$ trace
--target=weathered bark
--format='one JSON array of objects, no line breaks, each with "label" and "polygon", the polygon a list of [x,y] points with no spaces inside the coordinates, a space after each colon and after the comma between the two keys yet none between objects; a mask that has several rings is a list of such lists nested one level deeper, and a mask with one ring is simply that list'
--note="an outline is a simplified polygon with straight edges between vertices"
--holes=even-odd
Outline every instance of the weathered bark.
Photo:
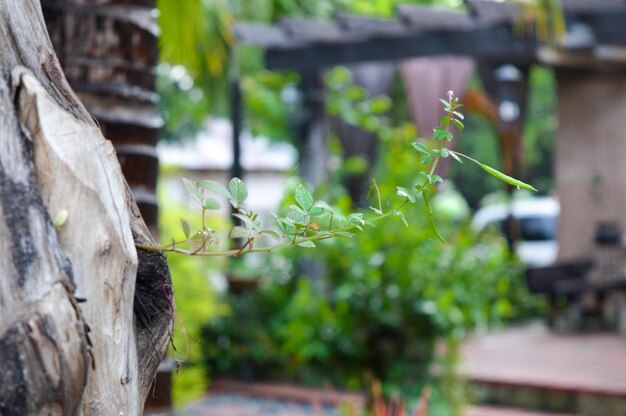
[{"label": "weathered bark", "polygon": [[53,45],[70,84],[88,110],[97,120],[105,136],[113,142],[126,179],[140,208],[143,217],[152,232],[157,232],[157,203],[155,194],[158,169],[156,146],[159,128],[164,124],[156,109],[157,94],[155,90],[156,66],[158,58],[157,37],[158,33],[154,14],[155,0],[42,0],[44,15]]},{"label": "weathered bark", "polygon": [[[51,40],[69,83],[98,124],[103,133],[113,144],[124,175],[146,224],[153,235],[157,232],[157,204],[156,191],[158,168],[156,149],[158,132],[163,123],[156,109],[156,66],[158,58],[157,39],[158,32],[154,14],[155,0],[41,0],[44,16]],[[162,256],[139,253],[140,266],[135,293],[135,311],[146,333],[166,333],[171,321],[171,313],[162,314],[166,305],[160,303],[171,295],[171,287],[168,281],[153,278],[149,271],[165,270]],[[140,344],[140,355],[151,362],[144,363],[143,368],[152,368],[153,360],[159,361],[150,342]],[[149,371],[145,376],[146,381],[154,378]],[[157,331],[153,325],[162,326]],[[138,339],[151,340],[149,336]]]},{"label": "weathered bark", "polygon": [[[140,415],[149,384],[169,339],[173,312],[170,280],[162,255],[140,254],[139,269],[135,241],[144,243],[152,241],[124,179],[112,145],[104,137],[66,82],[49,41],[38,0],[1,1],[0,8],[0,251],[0,375],[0,415],[59,414]],[[56,231],[50,221],[61,211],[68,211],[67,221]]]}]

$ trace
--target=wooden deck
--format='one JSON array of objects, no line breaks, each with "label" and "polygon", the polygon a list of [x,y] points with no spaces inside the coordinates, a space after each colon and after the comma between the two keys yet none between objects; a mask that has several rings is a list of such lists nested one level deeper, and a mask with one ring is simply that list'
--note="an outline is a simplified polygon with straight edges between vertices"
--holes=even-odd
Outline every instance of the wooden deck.
[{"label": "wooden deck", "polygon": [[477,396],[484,402],[542,411],[558,411],[589,416],[626,416],[626,339],[612,334],[555,334],[538,324],[519,328],[474,336],[464,345],[462,372],[476,387]]}]

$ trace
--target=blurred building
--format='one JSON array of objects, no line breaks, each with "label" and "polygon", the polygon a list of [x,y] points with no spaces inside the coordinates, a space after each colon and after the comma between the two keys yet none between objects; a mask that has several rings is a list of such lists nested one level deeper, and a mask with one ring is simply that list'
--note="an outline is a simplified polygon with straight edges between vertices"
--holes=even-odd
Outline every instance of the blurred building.
[{"label": "blurred building", "polygon": [[[233,162],[232,128],[227,120],[211,119],[206,123],[206,129],[193,139],[184,140],[179,143],[159,143],[157,150],[162,166],[162,172],[160,180],[161,194],[182,202],[191,209],[198,209],[197,203],[186,193],[181,177],[197,180],[210,179],[227,185],[231,177],[231,169]],[[260,213],[264,220],[270,221],[272,211],[277,208],[285,192],[287,179],[297,160],[297,153],[294,147],[286,143],[275,143],[264,137],[253,137],[247,132],[241,135],[241,162],[244,173],[243,179],[247,186],[249,194],[246,204],[248,208]],[[222,203],[221,213],[226,219],[230,214],[230,205]]]}]

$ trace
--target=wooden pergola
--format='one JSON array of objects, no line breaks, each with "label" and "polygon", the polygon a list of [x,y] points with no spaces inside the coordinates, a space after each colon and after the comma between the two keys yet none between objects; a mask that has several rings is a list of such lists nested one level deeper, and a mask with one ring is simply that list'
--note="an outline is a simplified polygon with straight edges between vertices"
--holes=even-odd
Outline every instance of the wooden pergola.
[{"label": "wooden pergola", "polygon": [[[537,39],[534,25],[527,17],[519,3],[485,0],[465,0],[466,10],[457,11],[417,5],[398,5],[395,19],[385,19],[338,13],[332,21],[317,21],[299,18],[283,19],[273,25],[249,23],[237,23],[235,28],[238,44],[263,47],[265,67],[270,70],[290,70],[298,72],[301,80],[299,86],[308,118],[300,130],[303,149],[315,149],[320,139],[315,137],[323,130],[318,125],[324,117],[320,71],[338,65],[351,65],[368,62],[395,62],[416,57],[455,55],[471,57],[477,61],[487,92],[496,97],[498,88],[495,69],[504,64],[513,64],[525,75],[530,65],[538,63],[567,68],[592,67],[624,59],[624,52],[620,49],[626,38],[626,2],[619,0],[562,0],[562,5],[568,31],[565,41],[556,49]],[[241,90],[234,76],[232,91],[232,118],[235,138],[239,136],[241,129]],[[232,174],[241,175],[238,156],[239,142],[235,140],[235,164]],[[508,128],[521,132],[523,117],[523,110],[520,118]],[[314,154],[308,154],[304,164],[316,165]],[[525,90],[519,94],[520,108],[524,108]],[[513,163],[509,173],[515,173],[517,163]],[[527,85],[522,81],[522,90]]]},{"label": "wooden pergola", "polygon": [[[264,47],[265,67],[271,70],[287,69],[302,72],[314,71],[321,68],[370,61],[402,60],[410,57],[449,54],[469,55],[481,59],[492,59],[514,63],[526,64],[541,61],[540,52],[545,44],[537,41],[534,30],[518,30],[525,16],[520,4],[489,0],[466,0],[467,11],[454,11],[435,8],[430,6],[408,5],[397,6],[397,19],[383,19],[344,14],[339,14],[333,21],[315,21],[304,19],[285,19],[272,26],[247,23],[237,23],[236,34],[239,43]],[[618,0],[562,0],[563,10],[569,28],[582,24],[593,34],[594,45],[621,45],[624,41],[626,16],[626,3]],[[593,45],[576,45],[577,49],[585,49]]]},{"label": "wooden pergola", "polygon": [[[561,204],[559,239],[559,261],[588,256],[596,250],[593,239],[599,225],[613,224],[626,231],[626,216],[622,213],[626,202],[626,34],[626,2],[622,0],[561,0],[567,35],[558,42],[546,42],[537,38],[536,24],[525,19],[524,9],[517,3],[489,0],[465,0],[465,11],[454,11],[414,5],[398,6],[395,19],[381,19],[339,13],[333,20],[320,22],[304,19],[284,19],[273,25],[238,23],[235,30],[239,44],[263,47],[265,67],[271,70],[290,70],[299,72],[304,111],[308,116],[301,129],[302,149],[307,153],[302,159],[303,164],[316,165],[316,150],[323,146],[324,107],[321,72],[336,65],[351,65],[375,61],[398,62],[409,58],[448,55],[463,55],[475,59],[487,92],[497,99],[499,86],[496,69],[511,63],[524,76],[531,64],[543,64],[555,68],[558,83],[559,125],[555,156],[556,192]],[[523,126],[526,82],[522,81],[517,97],[521,115],[514,121],[498,119],[497,123],[519,140]],[[236,76],[233,80],[233,123],[236,154],[241,126],[241,90]],[[620,292],[615,308],[622,331],[626,334],[626,293]],[[236,163],[233,174],[241,175],[241,168]],[[626,259],[626,252],[618,251],[621,259]],[[515,162],[509,172],[515,174]]]}]

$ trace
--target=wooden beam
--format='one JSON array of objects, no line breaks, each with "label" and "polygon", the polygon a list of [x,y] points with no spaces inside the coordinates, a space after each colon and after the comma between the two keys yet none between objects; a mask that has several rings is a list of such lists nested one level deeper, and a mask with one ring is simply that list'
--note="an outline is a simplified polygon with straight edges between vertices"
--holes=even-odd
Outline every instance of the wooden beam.
[{"label": "wooden beam", "polygon": [[483,24],[495,24],[510,23],[517,17],[521,15],[522,10],[521,5],[511,2],[499,2],[491,0],[463,0],[476,20]]},{"label": "wooden beam", "polygon": [[406,32],[406,26],[402,21],[391,19],[386,19],[343,13],[338,13],[335,17],[339,25],[344,31],[356,33],[366,34],[370,36],[398,36]]},{"label": "wooden beam", "polygon": [[612,11],[617,11],[626,9],[626,3],[622,0],[592,0],[594,1],[586,0],[561,0],[561,4],[563,8],[568,14],[575,13],[588,13]]},{"label": "wooden beam", "polygon": [[[236,32],[240,42],[266,47],[265,61],[267,69],[313,70],[336,65],[382,60],[387,61],[401,60],[412,57],[454,54],[507,61],[514,63],[530,63],[539,61],[537,54],[540,45],[531,32],[524,34],[514,33],[513,22],[521,13],[519,5],[496,2],[492,0],[466,0],[470,13],[446,10],[423,6],[405,5],[397,7],[398,19],[385,19],[339,14],[334,21],[324,22],[301,19],[284,19],[278,26],[266,27],[258,25],[236,24]],[[595,46],[626,46],[626,2],[619,0],[562,0],[567,23],[584,23],[595,36]]]},{"label": "wooden beam", "polygon": [[480,27],[469,30],[453,32],[431,32],[411,33],[394,37],[379,37],[343,43],[311,43],[282,48],[268,48],[265,55],[265,64],[267,69],[307,70],[367,61],[388,61],[405,59],[409,57],[455,54],[489,58],[489,57],[506,56],[510,62],[530,62],[535,60],[536,40],[531,36],[518,37],[509,26],[493,26],[491,27]]},{"label": "wooden beam", "polygon": [[333,21],[321,21],[302,18],[285,18],[280,20],[279,26],[294,39],[297,41],[316,42],[343,42],[347,41],[345,32]]},{"label": "wooden beam", "polygon": [[608,11],[602,13],[585,15],[580,17],[579,20],[587,25],[592,29],[595,36],[597,44],[626,45],[626,3],[624,3],[624,7],[619,9]]},{"label": "wooden beam", "polygon": [[237,40],[240,44],[245,44],[255,46],[260,46],[268,48],[284,47],[294,44],[294,40],[279,26],[271,26],[263,24],[244,22],[238,23],[235,24],[234,29]]},{"label": "wooden beam", "polygon": [[437,8],[423,5],[398,5],[397,10],[398,17],[413,30],[457,31],[471,28],[474,25],[472,16],[467,13],[458,11],[452,11],[448,9]]}]

